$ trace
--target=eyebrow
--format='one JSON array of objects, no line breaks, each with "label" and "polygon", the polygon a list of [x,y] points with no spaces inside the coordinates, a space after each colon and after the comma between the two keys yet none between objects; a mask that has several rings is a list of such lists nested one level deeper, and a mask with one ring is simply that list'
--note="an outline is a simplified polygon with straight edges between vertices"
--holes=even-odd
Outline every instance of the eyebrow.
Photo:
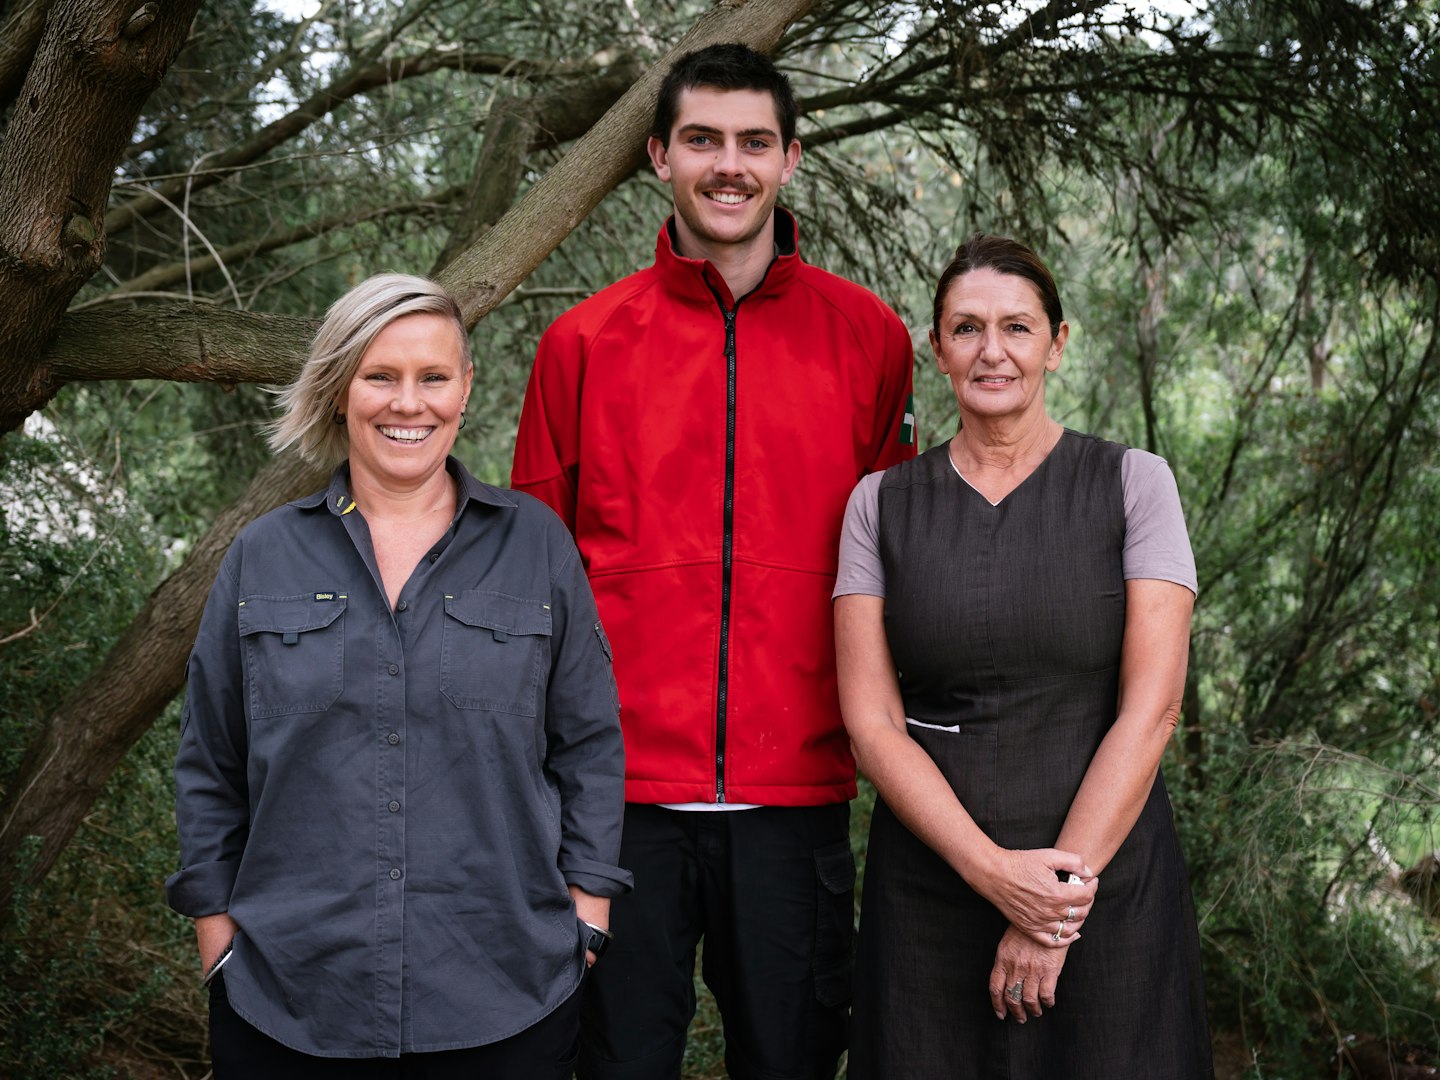
[{"label": "eyebrow", "polygon": [[[999,315],[994,321],[1000,322],[1011,321],[1034,321],[1044,317],[1024,311]],[[943,321],[947,322],[959,319],[966,319],[974,321],[985,321],[982,317],[976,313],[961,311],[943,312]]]},{"label": "eyebrow", "polygon": [[[677,135],[699,134],[719,136],[725,134],[720,129],[707,125],[695,123],[683,125],[678,131]],[[741,130],[735,133],[740,138],[763,136],[773,138],[778,138],[778,133],[773,129],[761,127]]]}]

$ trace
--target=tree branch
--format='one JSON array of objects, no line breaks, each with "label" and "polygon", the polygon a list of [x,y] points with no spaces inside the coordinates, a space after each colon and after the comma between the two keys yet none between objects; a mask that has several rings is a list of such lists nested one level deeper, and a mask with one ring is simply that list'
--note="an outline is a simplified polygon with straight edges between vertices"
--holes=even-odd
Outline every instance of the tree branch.
[{"label": "tree branch", "polygon": [[[289,113],[270,124],[248,140],[206,159],[203,169],[161,181],[153,186],[155,194],[173,199],[188,187],[191,194],[222,182],[229,175],[291,139],[344,102],[376,88],[443,70],[458,70],[478,74],[525,76],[572,74],[591,69],[566,61],[528,61],[498,54],[468,52],[458,46],[447,46],[409,57],[379,60],[354,67]],[[110,211],[104,220],[107,233],[113,236],[131,227],[139,217],[152,215],[166,208],[163,201],[146,191]]]}]

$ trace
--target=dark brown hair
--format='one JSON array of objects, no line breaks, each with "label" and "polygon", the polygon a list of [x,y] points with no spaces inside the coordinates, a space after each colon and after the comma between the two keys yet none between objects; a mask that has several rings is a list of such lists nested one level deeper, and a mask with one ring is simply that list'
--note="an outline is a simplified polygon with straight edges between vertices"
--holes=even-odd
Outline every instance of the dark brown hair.
[{"label": "dark brown hair", "polygon": [[749,90],[769,93],[774,101],[784,150],[795,139],[798,110],[788,78],[764,55],[744,45],[736,43],[720,43],[690,52],[678,59],[664,78],[657,98],[651,134],[667,147],[678,112],[680,97],[683,91],[701,87],[724,91]]},{"label": "dark brown hair", "polygon": [[957,248],[954,258],[941,274],[934,297],[932,329],[938,338],[943,304],[949,288],[955,280],[971,271],[988,268],[1002,274],[1018,276],[1030,281],[1036,288],[1050,326],[1052,337],[1057,336],[1064,316],[1055,281],[1051,271],[1031,248],[1010,238],[976,232]]}]

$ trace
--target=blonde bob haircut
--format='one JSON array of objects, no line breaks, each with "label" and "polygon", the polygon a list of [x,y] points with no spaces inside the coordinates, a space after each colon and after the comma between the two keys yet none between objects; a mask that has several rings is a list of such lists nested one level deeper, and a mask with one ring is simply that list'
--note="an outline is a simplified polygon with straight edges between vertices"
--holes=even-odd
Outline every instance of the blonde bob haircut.
[{"label": "blonde bob haircut", "polygon": [[464,372],[472,369],[469,340],[457,302],[439,285],[421,276],[385,273],[370,277],[344,294],[331,306],[315,338],[297,380],[277,395],[282,415],[267,428],[269,446],[277,453],[292,447],[311,463],[330,468],[346,458],[350,446],[340,410],[360,361],[377,335],[393,321],[411,314],[434,314],[453,319],[461,346]]}]

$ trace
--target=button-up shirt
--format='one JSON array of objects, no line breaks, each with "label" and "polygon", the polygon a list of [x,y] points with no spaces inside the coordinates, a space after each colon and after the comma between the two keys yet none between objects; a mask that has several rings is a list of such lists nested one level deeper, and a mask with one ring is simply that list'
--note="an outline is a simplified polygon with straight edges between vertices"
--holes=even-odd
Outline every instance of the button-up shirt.
[{"label": "button-up shirt", "polygon": [[234,1011],[263,1032],[302,1052],[333,1057],[379,1057],[480,1045],[514,1035],[545,1016],[576,990],[584,969],[584,939],[566,885],[607,897],[629,889],[631,875],[617,866],[623,798],[623,755],[609,648],[574,544],[560,520],[533,498],[481,484],[450,459],[460,498],[451,527],[416,567],[391,609],[362,512],[350,497],[347,466],[339,467],[328,490],[279,508],[246,528],[228,551],[208,601],[193,653],[176,774],[182,869],[166,883],[171,906],[192,918],[227,911],[240,927],[223,975]]}]

